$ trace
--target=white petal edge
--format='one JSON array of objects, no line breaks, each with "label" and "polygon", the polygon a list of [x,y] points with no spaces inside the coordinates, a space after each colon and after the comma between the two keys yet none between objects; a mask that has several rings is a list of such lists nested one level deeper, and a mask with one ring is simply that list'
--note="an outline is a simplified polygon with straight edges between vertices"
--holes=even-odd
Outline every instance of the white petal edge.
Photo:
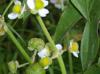
[{"label": "white petal edge", "polygon": [[49,1],[53,4],[56,4],[56,0],[51,0]]},{"label": "white petal edge", "polygon": [[8,18],[12,20],[17,18],[18,16],[18,14],[14,13],[10,13],[9,15],[8,13]]},{"label": "white petal edge", "polygon": [[59,9],[61,9],[61,7],[62,9],[61,4],[55,4],[55,7]]},{"label": "white petal edge", "polygon": [[47,9],[43,8],[44,9],[40,9],[38,12],[38,14],[42,17],[46,17],[46,16],[49,12]]},{"label": "white petal edge", "polygon": [[14,1],[15,5],[17,4],[21,5],[21,1],[16,0]]},{"label": "white petal edge", "polygon": [[23,7],[22,6],[21,14],[23,14],[24,13],[26,9],[25,8],[25,3]]},{"label": "white petal edge", "polygon": [[61,49],[62,51],[62,45],[60,44],[56,44],[56,47],[60,53]]},{"label": "white petal edge", "polygon": [[30,9],[35,9],[35,4],[34,0],[27,0],[27,4]]},{"label": "white petal edge", "polygon": [[44,4],[44,8],[45,7],[50,3],[46,0],[42,0]]},{"label": "white petal edge", "polygon": [[73,55],[78,58],[78,52],[72,52]]},{"label": "white petal edge", "polygon": [[44,69],[48,69],[49,66],[45,66],[47,67],[44,67]]},{"label": "white petal edge", "polygon": [[38,56],[41,58],[43,58],[47,56],[49,56],[48,50],[45,48],[43,49],[42,50],[38,52]]}]

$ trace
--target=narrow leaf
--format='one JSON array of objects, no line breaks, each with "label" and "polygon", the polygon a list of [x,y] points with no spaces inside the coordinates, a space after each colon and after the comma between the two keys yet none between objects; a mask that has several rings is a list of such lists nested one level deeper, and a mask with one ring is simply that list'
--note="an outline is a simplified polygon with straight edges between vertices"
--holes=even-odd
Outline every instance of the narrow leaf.
[{"label": "narrow leaf", "polygon": [[[54,38],[55,42],[58,42],[62,39],[62,38],[65,33],[66,32],[74,26],[77,21],[81,18],[80,14],[72,7],[68,7],[70,8],[66,8],[61,17],[58,23],[55,34],[54,33]],[[58,40],[59,40],[59,41],[58,41]]]}]

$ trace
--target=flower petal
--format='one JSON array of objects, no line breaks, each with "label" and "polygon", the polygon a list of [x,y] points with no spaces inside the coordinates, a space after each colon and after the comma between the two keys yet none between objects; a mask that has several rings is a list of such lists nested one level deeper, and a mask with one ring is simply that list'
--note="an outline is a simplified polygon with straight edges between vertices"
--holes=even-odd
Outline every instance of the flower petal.
[{"label": "flower petal", "polygon": [[48,69],[49,66],[45,66],[47,67],[44,67],[44,69]]},{"label": "flower petal", "polygon": [[42,0],[44,4],[44,8],[45,7],[50,3],[46,0]]},{"label": "flower petal", "polygon": [[56,48],[57,48],[60,53],[62,49],[62,45],[60,44],[56,44]]},{"label": "flower petal", "polygon": [[61,9],[61,7],[62,9],[61,4],[55,4],[55,7],[59,9]]},{"label": "flower petal", "polygon": [[27,0],[27,4],[30,9],[34,9],[35,8],[35,4],[34,0]]},{"label": "flower petal", "polygon": [[72,54],[76,57],[78,58],[78,52],[73,52]]},{"label": "flower petal", "polygon": [[16,4],[17,4],[21,5],[21,2],[17,0],[14,2],[16,6]]},{"label": "flower petal", "polygon": [[25,10],[25,3],[23,7],[22,6],[21,14],[23,14]]},{"label": "flower petal", "polygon": [[43,49],[39,52],[38,51],[38,56],[41,58],[43,58],[47,56],[49,56],[49,52],[48,49],[45,48]]},{"label": "flower petal", "polygon": [[14,20],[12,19],[16,19],[18,16],[18,14],[14,13],[10,13],[9,15],[8,13],[8,18]]},{"label": "flower petal", "polygon": [[56,4],[56,0],[51,0],[49,1],[53,4]]},{"label": "flower petal", "polygon": [[49,12],[47,9],[43,8],[44,9],[40,9],[38,12],[41,17],[45,17]]}]

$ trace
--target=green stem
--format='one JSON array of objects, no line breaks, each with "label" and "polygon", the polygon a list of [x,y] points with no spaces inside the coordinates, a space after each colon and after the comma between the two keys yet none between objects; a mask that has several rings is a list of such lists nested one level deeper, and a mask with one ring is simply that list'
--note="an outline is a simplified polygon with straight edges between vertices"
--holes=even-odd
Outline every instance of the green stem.
[{"label": "green stem", "polygon": [[4,17],[11,5],[13,4],[14,0],[12,0],[6,8],[2,15]]},{"label": "green stem", "polygon": [[[55,51],[57,51],[57,47],[56,49],[55,44],[50,35],[48,31],[47,32],[47,28],[46,28],[44,23],[39,15],[36,15],[36,17],[44,33],[48,40],[51,44]],[[62,74],[67,74],[63,60],[61,55],[59,55],[57,59],[58,59],[59,64],[61,68]]]},{"label": "green stem", "polygon": [[52,67],[49,67],[49,72],[50,74],[54,74]]},{"label": "green stem", "polygon": [[26,63],[19,65],[18,68],[21,68],[26,66],[30,63]]},{"label": "green stem", "polygon": [[64,9],[64,0],[61,0],[61,8],[63,12]]},{"label": "green stem", "polygon": [[31,64],[33,63],[31,59],[30,58],[21,45],[18,41],[10,30],[7,26],[6,24],[4,28],[6,32],[10,38],[19,50],[27,61]]},{"label": "green stem", "polygon": [[73,74],[73,69],[72,60],[72,56],[70,52],[68,52],[69,56],[68,54],[69,58],[69,62],[70,74]]}]

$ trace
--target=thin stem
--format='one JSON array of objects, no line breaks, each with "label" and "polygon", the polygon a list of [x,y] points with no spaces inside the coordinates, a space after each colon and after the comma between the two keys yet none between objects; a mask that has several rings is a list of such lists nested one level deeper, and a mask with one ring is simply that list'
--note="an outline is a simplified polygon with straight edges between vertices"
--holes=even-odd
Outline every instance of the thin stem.
[{"label": "thin stem", "polygon": [[69,56],[68,54],[69,60],[69,62],[70,74],[73,74],[73,67],[72,60],[72,56],[70,52],[68,52]]},{"label": "thin stem", "polygon": [[61,0],[61,8],[63,12],[64,9],[64,0]]},{"label": "thin stem", "polygon": [[[48,40],[51,44],[55,51],[57,51],[57,47],[56,49],[55,44],[50,35],[48,31],[47,32],[47,28],[46,28],[44,23],[39,15],[36,15],[36,17],[44,33]],[[62,74],[67,74],[63,60],[61,55],[59,55],[57,59],[58,59],[59,64],[61,68]]]},{"label": "thin stem", "polygon": [[53,67],[49,67],[49,72],[50,74],[54,74],[54,72],[52,68]]},{"label": "thin stem", "polygon": [[18,41],[10,30],[7,26],[6,24],[4,28],[6,32],[10,38],[19,50],[27,61],[31,64],[33,63],[29,56],[25,51],[21,45]]},{"label": "thin stem", "polygon": [[21,68],[26,66],[30,63],[26,63],[19,65],[18,68]]},{"label": "thin stem", "polygon": [[13,4],[14,0],[12,0],[6,8],[2,15],[4,17],[11,5]]}]

